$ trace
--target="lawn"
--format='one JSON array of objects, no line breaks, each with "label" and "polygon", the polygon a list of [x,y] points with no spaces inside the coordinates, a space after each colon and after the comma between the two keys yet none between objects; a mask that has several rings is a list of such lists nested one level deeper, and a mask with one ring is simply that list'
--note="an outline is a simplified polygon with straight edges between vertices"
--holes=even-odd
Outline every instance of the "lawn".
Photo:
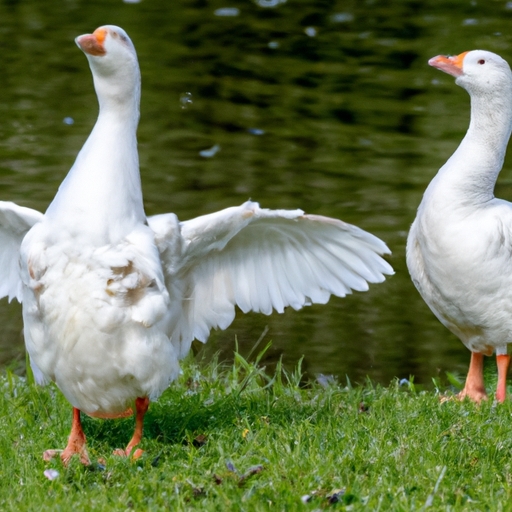
[{"label": "lawn", "polygon": [[418,390],[412,382],[393,382],[387,387],[374,385],[354,386],[328,378],[304,383],[299,366],[292,374],[279,368],[269,376],[256,362],[250,364],[237,354],[233,365],[225,366],[215,361],[203,364],[185,360],[182,375],[148,411],[142,457],[134,461],[111,456],[113,449],[125,445],[132,433],[133,420],[83,420],[93,466],[83,468],[76,459],[65,469],[59,460],[43,462],[43,450],[65,446],[71,422],[71,408],[54,385],[44,388],[35,385],[30,377],[22,378],[8,371],[0,378],[1,463],[0,510],[12,510],[197,510],[242,511],[273,510],[377,510],[388,511],[433,510],[511,510],[512,470],[511,402],[497,406],[492,399],[478,406],[468,402],[439,401],[439,390]]}]

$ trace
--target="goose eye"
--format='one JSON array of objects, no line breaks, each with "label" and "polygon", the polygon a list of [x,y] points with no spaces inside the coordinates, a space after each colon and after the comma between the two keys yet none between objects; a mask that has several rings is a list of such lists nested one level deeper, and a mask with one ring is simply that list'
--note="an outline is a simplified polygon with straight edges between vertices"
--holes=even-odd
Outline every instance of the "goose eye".
[{"label": "goose eye", "polygon": [[478,64],[482,65],[485,64],[485,60],[484,59],[480,59],[478,62]]}]

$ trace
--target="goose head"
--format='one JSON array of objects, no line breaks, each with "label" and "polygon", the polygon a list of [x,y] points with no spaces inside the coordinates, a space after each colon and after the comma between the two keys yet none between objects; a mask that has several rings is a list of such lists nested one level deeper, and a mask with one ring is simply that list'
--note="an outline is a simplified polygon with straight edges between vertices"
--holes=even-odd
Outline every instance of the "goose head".
[{"label": "goose head", "polygon": [[432,58],[428,61],[429,65],[456,77],[456,84],[464,88],[471,94],[475,93],[486,96],[491,95],[495,97],[501,94],[512,95],[512,73],[508,64],[505,60],[498,55],[488,51],[480,50],[475,50],[462,53],[456,56],[446,56],[440,55]]},{"label": "goose head", "polygon": [[122,28],[111,25],[106,25],[96,29],[93,33],[79,36],[75,39],[76,44],[86,54],[93,76],[95,89],[97,94],[101,109],[107,108],[112,105],[118,109],[121,105],[126,105],[132,108],[135,101],[137,113],[140,96],[140,71],[134,46],[127,34]]}]

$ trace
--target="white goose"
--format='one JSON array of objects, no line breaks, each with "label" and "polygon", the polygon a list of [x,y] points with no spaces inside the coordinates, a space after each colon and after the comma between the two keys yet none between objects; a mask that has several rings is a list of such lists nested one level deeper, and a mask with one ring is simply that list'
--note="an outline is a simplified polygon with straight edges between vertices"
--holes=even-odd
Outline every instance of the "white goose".
[{"label": "white goose", "polygon": [[427,304],[441,322],[459,338],[471,352],[471,361],[465,385],[458,398],[467,397],[477,402],[487,397],[483,377],[483,356],[496,352],[498,371],[497,400],[503,402],[506,396],[506,377],[510,359],[507,353],[507,345],[512,342],[512,204],[494,197],[494,186],[503,164],[506,148],[512,130],[512,75],[509,65],[500,56],[487,51],[475,50],[452,57],[438,56],[429,60],[430,65],[456,77],[456,83],[467,90],[471,98],[471,121],[466,135],[455,152],[438,173],[427,188],[410,231],[407,244],[407,264],[413,281]]},{"label": "white goose", "polygon": [[65,465],[75,453],[85,465],[89,463],[79,411],[95,417],[113,418],[131,414],[135,404],[136,422],[134,435],[125,450],[116,451],[127,456],[141,440],[143,419],[150,400],[155,400],[179,374],[179,359],[186,355],[194,338],[205,342],[212,328],[226,328],[234,318],[236,305],[243,311],[282,312],[288,305],[297,310],[310,303],[326,303],[331,295],[343,296],[352,290],[368,290],[368,282],[381,282],[393,269],[380,255],[390,253],[385,244],[373,235],[335,219],[305,214],[300,210],[266,210],[253,201],[181,223],[173,213],[146,218],[143,207],[135,134],[139,117],[140,75],[134,46],[123,29],[113,26],[104,26],[75,40],[89,60],[100,105],[100,114],[92,132],[45,214],[6,202],[0,202],[0,294],[23,302],[25,342],[37,382],[54,381],[74,408],[72,430],[65,451],[45,451],[46,459],[59,453]]}]

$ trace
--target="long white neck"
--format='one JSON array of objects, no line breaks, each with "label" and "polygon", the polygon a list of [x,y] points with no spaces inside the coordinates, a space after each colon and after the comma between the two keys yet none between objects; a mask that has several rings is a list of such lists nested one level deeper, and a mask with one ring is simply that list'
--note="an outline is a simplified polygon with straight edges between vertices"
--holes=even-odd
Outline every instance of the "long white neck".
[{"label": "long white neck", "polygon": [[494,189],[497,178],[503,164],[507,144],[511,134],[512,126],[512,89],[508,94],[496,95],[489,95],[473,94],[471,98],[471,119],[469,128],[463,140],[453,155],[440,170],[425,194],[440,192],[448,199],[457,203],[477,205],[485,203],[494,198]]},{"label": "long white neck", "polygon": [[95,81],[100,104],[100,112],[96,124],[46,213],[49,219],[64,226],[67,232],[78,237],[84,236],[93,244],[101,244],[112,243],[122,238],[138,223],[145,221],[139,170],[136,134],[139,116],[139,86],[135,84],[127,101],[115,95],[108,96],[100,93],[101,86]]}]

